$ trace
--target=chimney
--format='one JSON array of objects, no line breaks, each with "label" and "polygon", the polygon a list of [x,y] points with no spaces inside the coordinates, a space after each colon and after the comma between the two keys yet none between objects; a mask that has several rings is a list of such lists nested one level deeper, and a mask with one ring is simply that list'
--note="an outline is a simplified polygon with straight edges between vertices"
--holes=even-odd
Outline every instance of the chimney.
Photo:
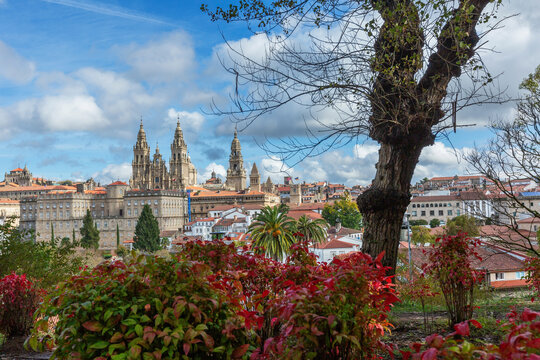
[{"label": "chimney", "polygon": [[336,223],[335,229],[336,227],[336,233],[338,233],[341,229],[341,223],[339,219]]}]

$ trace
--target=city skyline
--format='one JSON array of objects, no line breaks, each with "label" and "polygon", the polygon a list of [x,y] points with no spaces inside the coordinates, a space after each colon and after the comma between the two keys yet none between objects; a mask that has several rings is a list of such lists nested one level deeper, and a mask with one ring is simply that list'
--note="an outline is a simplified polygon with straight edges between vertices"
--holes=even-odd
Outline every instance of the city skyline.
[{"label": "city skyline", "polygon": [[[208,114],[210,101],[225,105],[234,81],[222,68],[217,58],[225,49],[220,30],[233,46],[240,45],[249,52],[264,47],[264,37],[248,34],[242,25],[214,24],[200,11],[198,2],[163,1],[158,3],[118,1],[107,3],[94,1],[57,0],[29,1],[0,0],[0,114],[0,166],[4,172],[27,165],[35,176],[61,180],[82,180],[93,177],[104,183],[120,180],[127,181],[131,175],[132,148],[142,115],[152,150],[158,142],[165,158],[170,156],[168,149],[179,116],[193,162],[199,173],[199,182],[204,182],[213,170],[225,179],[230,144],[235,126],[228,119]],[[499,53],[486,54],[484,58],[493,74],[504,72],[500,79],[501,87],[508,87],[508,96],[516,96],[518,83],[537,66],[540,52],[534,45],[540,31],[540,11],[526,1],[516,1],[500,10],[504,14],[522,13],[506,21],[506,28],[493,33],[489,38]],[[453,156],[489,139],[490,133],[481,127],[491,118],[512,116],[512,103],[474,108],[458,115],[459,124],[476,123],[478,127],[462,129],[424,150],[413,181],[427,176],[465,174],[465,164]],[[368,184],[372,179],[377,158],[377,144],[362,139],[296,165],[288,173],[305,181],[326,180],[347,185]],[[269,117],[270,121],[261,121],[239,132],[247,171],[256,161],[263,180],[270,175],[276,183],[285,174],[276,172],[282,164],[264,153],[257,144],[268,138],[274,141],[284,136],[301,134],[306,110],[292,107],[278,111]]]}]

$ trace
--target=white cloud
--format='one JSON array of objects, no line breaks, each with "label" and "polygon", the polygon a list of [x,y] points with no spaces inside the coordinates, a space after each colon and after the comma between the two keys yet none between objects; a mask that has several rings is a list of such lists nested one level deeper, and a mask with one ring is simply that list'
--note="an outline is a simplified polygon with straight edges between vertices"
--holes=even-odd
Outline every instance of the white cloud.
[{"label": "white cloud", "polygon": [[196,132],[200,131],[205,121],[204,116],[198,112],[194,112],[180,111],[170,108],[167,113],[167,117],[165,119],[166,123],[175,127],[179,117],[181,127],[184,130]]},{"label": "white cloud", "polygon": [[206,167],[203,171],[198,173],[198,182],[203,183],[207,180],[211,178],[212,171],[216,171],[215,172],[223,181],[223,183],[226,179],[226,176],[227,172],[224,166],[213,162],[209,164]]},{"label": "white cloud", "polygon": [[137,78],[144,81],[156,83],[165,82],[167,83],[184,81],[192,78],[196,69],[195,52],[190,36],[186,33],[177,31],[169,34],[163,37],[158,40],[149,42],[142,46],[134,44],[126,47],[118,48],[124,61],[132,67],[133,71]]},{"label": "white cloud", "polygon": [[108,165],[100,171],[93,174],[92,177],[97,181],[104,185],[109,184],[113,182],[118,180],[122,181],[127,182],[131,176],[132,172],[131,164],[127,163],[123,163],[121,164],[110,164]]},{"label": "white cloud", "polygon": [[468,147],[458,148],[454,148],[447,146],[441,142],[435,142],[435,145],[424,148],[421,155],[413,177],[413,183],[425,177],[430,178],[436,176],[447,176],[468,174],[468,164],[463,157],[472,150]]},{"label": "white cloud", "polygon": [[[0,78],[2,77],[18,85],[24,84],[30,82],[35,76],[36,67],[34,63],[27,60],[6,44],[0,40]],[[1,0],[0,1],[0,5],[2,5]]]},{"label": "white cloud", "polygon": [[[283,183],[283,177],[286,176],[296,177],[295,169],[288,166],[281,160],[277,157],[271,155],[270,157],[262,159],[261,163],[262,167],[257,167],[261,175],[261,182],[265,182],[268,177],[270,177],[273,183]],[[248,172],[252,169],[247,169]]]}]

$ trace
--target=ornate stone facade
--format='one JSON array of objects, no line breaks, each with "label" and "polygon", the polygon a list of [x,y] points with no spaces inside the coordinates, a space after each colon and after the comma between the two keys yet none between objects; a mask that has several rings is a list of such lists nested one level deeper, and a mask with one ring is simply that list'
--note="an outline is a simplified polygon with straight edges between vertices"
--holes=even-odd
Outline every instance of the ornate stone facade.
[{"label": "ornate stone facade", "polygon": [[261,191],[260,179],[260,175],[257,168],[256,163],[253,163],[252,169],[250,175],[250,190],[257,191]]},{"label": "ornate stone facade", "polygon": [[147,142],[143,125],[141,119],[140,129],[137,137],[137,141],[133,149],[134,156],[132,164],[132,177],[130,181],[131,188],[148,189],[168,189],[183,190],[188,186],[195,185],[197,181],[197,172],[195,167],[192,163],[187,151],[187,146],[183,137],[183,133],[178,119],[173,141],[171,145],[171,158],[169,161],[169,170],[159,151],[159,147],[157,146],[151,162],[150,157],[150,149]]}]

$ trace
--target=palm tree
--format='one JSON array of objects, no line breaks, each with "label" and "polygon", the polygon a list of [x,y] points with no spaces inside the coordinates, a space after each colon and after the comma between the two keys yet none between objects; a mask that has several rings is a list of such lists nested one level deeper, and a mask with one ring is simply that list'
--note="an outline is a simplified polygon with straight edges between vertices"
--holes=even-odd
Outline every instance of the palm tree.
[{"label": "palm tree", "polygon": [[262,253],[280,262],[289,251],[290,247],[296,240],[293,234],[295,227],[295,221],[291,217],[287,216],[288,208],[285,204],[281,204],[273,207],[267,206],[262,208],[261,213],[258,214],[254,221],[249,227],[249,231],[253,240],[253,245],[257,251]]},{"label": "palm tree", "polygon": [[311,219],[305,215],[302,215],[296,222],[295,227],[297,232],[302,234],[307,243],[321,243],[325,241],[327,236],[327,232],[326,230],[327,226],[327,222],[323,219]]}]

